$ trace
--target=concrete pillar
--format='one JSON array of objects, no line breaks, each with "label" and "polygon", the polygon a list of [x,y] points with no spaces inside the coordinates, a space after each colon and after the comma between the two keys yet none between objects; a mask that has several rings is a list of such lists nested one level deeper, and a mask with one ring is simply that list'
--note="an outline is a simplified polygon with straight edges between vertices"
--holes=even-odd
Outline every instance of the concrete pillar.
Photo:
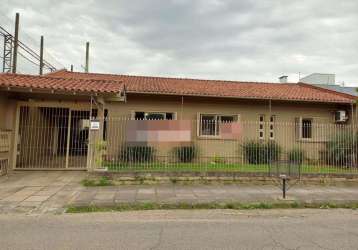
[{"label": "concrete pillar", "polygon": [[102,99],[101,101],[96,107],[98,111],[96,120],[99,122],[99,129],[89,129],[89,136],[87,160],[87,170],[89,171],[93,171],[96,169],[101,168],[102,162],[102,156],[105,150],[104,149],[105,146],[103,140],[104,115],[104,102]]}]

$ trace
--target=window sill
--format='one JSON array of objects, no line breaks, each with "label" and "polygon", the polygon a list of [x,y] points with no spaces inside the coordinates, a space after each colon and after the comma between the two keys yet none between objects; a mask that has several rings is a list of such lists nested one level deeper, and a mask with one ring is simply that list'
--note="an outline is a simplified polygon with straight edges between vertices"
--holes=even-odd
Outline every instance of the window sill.
[{"label": "window sill", "polygon": [[237,141],[241,139],[233,139],[227,138],[223,138],[220,136],[207,136],[201,135],[196,137],[198,138],[196,139],[203,140],[218,140],[233,141]]},{"label": "window sill", "polygon": [[200,139],[211,139],[215,140],[222,139],[221,136],[217,135],[219,136],[209,135],[198,135],[197,138]]},{"label": "window sill", "polygon": [[325,143],[329,141],[327,140],[320,140],[309,138],[303,138],[295,140],[298,142],[307,143]]}]

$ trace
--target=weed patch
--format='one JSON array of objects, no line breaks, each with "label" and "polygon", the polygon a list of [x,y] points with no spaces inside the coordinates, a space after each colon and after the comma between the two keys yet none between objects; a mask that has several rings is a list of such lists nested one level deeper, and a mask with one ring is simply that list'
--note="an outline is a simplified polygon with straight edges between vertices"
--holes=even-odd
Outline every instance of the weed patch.
[{"label": "weed patch", "polygon": [[101,212],[114,212],[145,210],[171,210],[178,209],[187,210],[194,209],[198,210],[203,209],[223,209],[242,210],[265,209],[303,209],[307,208],[314,209],[335,209],[339,208],[350,209],[358,209],[358,203],[347,203],[343,204],[329,203],[304,203],[294,202],[262,203],[235,203],[237,202],[221,203],[214,202],[210,203],[121,203],[114,206],[71,206],[67,208],[66,213],[78,213]]},{"label": "weed patch", "polygon": [[104,176],[97,180],[91,179],[85,179],[81,181],[82,185],[87,187],[104,186],[112,186],[114,185],[112,181],[107,178],[109,177]]}]

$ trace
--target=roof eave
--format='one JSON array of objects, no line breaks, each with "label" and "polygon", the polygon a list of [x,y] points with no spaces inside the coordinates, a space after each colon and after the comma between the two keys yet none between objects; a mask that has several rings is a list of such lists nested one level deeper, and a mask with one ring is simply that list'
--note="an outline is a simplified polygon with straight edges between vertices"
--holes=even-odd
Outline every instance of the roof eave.
[{"label": "roof eave", "polygon": [[14,92],[30,93],[45,94],[67,94],[85,96],[113,96],[120,95],[122,91],[116,92],[101,92],[91,91],[61,90],[57,89],[41,88],[21,87],[19,86],[9,86],[7,87],[5,86],[0,88],[1,91]]},{"label": "roof eave", "polygon": [[131,91],[127,90],[126,93],[129,94],[134,94],[155,95],[160,95],[181,96],[200,97],[221,98],[233,99],[250,100],[266,100],[279,101],[296,102],[317,103],[326,103],[347,104],[356,104],[355,100],[345,102],[343,101],[337,101],[333,100],[333,101],[312,100],[298,99],[290,99],[278,98],[266,97],[268,98],[260,97],[261,98],[255,97],[247,97],[227,96],[222,96],[208,95],[188,94],[182,94],[163,92],[153,92]]}]

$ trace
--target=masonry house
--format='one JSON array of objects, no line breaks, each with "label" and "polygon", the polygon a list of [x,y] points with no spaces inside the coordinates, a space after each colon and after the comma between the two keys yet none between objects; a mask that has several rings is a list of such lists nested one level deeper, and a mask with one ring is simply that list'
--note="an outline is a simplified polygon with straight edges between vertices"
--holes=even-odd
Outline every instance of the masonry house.
[{"label": "masonry house", "polygon": [[178,145],[195,144],[199,151],[201,160],[209,160],[213,157],[219,156],[233,162],[245,161],[239,152],[242,139],[275,141],[285,148],[299,145],[307,150],[313,159],[319,157],[317,152],[321,150],[328,137],[331,127],[338,125],[353,125],[356,118],[354,96],[301,83],[264,83],[187,79],[70,72],[65,69],[42,76],[14,74],[0,74],[0,126],[1,132],[0,157],[9,169],[90,169],[99,164],[96,160],[95,149],[102,142],[107,143],[103,161],[120,161],[120,152],[124,145],[152,145],[157,149],[156,161],[167,161],[171,148]]}]

